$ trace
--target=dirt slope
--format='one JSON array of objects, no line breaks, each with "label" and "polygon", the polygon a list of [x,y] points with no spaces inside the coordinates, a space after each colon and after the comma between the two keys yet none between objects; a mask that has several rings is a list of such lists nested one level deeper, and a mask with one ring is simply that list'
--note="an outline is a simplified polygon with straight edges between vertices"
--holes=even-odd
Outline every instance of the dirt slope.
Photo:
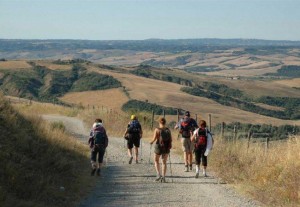
[{"label": "dirt slope", "polygon": [[[144,141],[141,148],[141,158],[140,163],[129,165],[125,147],[123,139],[110,137],[109,145],[105,159],[105,167],[103,168],[101,177],[95,177],[96,187],[90,192],[88,197],[84,198],[79,205],[80,207],[107,206],[174,206],[178,207],[185,206],[193,207],[200,206],[218,206],[227,207],[239,206],[248,207],[259,206],[258,203],[248,198],[243,197],[232,190],[228,185],[220,183],[218,178],[214,177],[212,172],[208,171],[209,178],[201,177],[197,179],[194,178],[194,172],[183,172],[183,166],[181,157],[171,153],[171,161],[172,177],[170,171],[170,162],[168,162],[167,183],[157,183],[153,181],[155,177],[154,167],[149,158],[150,154],[153,156],[153,152],[150,152],[150,145]],[[51,121],[64,121],[67,130],[75,134],[84,141],[88,131],[80,120],[67,117],[53,115],[42,116]],[[89,173],[89,168],[86,172]]]}]

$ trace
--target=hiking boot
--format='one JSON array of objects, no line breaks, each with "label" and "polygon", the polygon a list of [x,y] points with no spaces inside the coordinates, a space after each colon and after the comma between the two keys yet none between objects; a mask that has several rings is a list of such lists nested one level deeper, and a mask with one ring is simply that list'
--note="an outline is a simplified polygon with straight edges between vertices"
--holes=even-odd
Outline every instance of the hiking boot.
[{"label": "hiking boot", "polygon": [[190,165],[189,168],[190,171],[192,171],[192,165]]},{"label": "hiking boot", "polygon": [[185,166],[185,168],[184,172],[189,172],[189,170],[188,166]]},{"label": "hiking boot", "polygon": [[161,177],[161,183],[166,183],[166,181],[165,177]]},{"label": "hiking boot", "polygon": [[93,168],[91,172],[91,176],[94,176],[96,171],[96,168]]},{"label": "hiking boot", "polygon": [[161,175],[157,176],[155,180],[156,182],[161,181],[162,177],[160,176]]},{"label": "hiking boot", "polygon": [[198,178],[199,176],[199,172],[197,172],[195,176],[195,178]]},{"label": "hiking boot", "polygon": [[99,167],[97,170],[97,176],[100,176],[100,172],[101,172]]},{"label": "hiking boot", "polygon": [[133,159],[133,157],[130,157],[129,162],[129,164],[131,164]]}]

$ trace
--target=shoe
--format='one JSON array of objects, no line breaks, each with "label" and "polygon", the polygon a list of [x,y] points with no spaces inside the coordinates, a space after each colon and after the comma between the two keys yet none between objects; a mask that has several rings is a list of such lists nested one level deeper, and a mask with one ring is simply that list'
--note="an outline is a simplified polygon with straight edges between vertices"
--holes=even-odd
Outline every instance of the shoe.
[{"label": "shoe", "polygon": [[185,168],[184,172],[189,172],[189,170],[188,166],[185,166]]},{"label": "shoe", "polygon": [[96,168],[93,168],[91,172],[91,176],[94,176],[96,171]]},{"label": "shoe", "polygon": [[97,171],[97,176],[100,176],[100,168],[98,168]]},{"label": "shoe", "polygon": [[206,177],[207,177],[209,176],[205,173],[207,172],[203,172],[203,176]]},{"label": "shoe", "polygon": [[190,171],[192,171],[192,165],[190,165],[189,168]]},{"label": "shoe", "polygon": [[195,176],[195,178],[198,178],[199,176],[199,172],[197,172]]},{"label": "shoe", "polygon": [[166,181],[165,177],[161,177],[161,183],[166,183]]},{"label": "shoe", "polygon": [[136,160],[136,164],[138,164],[138,160]]},{"label": "shoe", "polygon": [[156,182],[161,181],[162,177],[160,175],[156,177],[155,181],[158,181]]},{"label": "shoe", "polygon": [[129,164],[131,164],[133,159],[133,157],[130,157],[129,162]]}]

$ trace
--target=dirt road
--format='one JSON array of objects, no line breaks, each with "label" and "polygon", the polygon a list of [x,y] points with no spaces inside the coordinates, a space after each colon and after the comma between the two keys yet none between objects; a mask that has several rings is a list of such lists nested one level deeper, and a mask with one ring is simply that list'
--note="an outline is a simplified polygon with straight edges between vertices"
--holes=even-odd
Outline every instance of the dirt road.
[{"label": "dirt road", "polygon": [[[150,153],[150,147],[149,143],[143,142],[140,151],[140,155],[139,163],[128,164],[128,159],[125,146],[124,139],[120,138],[109,137],[109,144],[105,160],[105,164],[100,177],[95,176],[96,187],[90,192],[88,197],[84,198],[78,206],[82,207],[115,206],[155,206],[159,207],[166,206],[171,206],[182,207],[186,206],[193,207],[207,207],[211,206],[222,207],[250,207],[259,206],[258,202],[242,196],[237,193],[226,184],[221,184],[218,178],[214,177],[212,172],[208,171],[209,178],[200,176],[197,180],[194,177],[194,170],[191,172],[184,172],[184,165],[181,157],[171,152],[171,164],[168,160],[167,179],[167,183],[158,183],[154,181],[155,177],[155,172],[152,158],[149,159],[150,154],[153,158],[153,148]],[[45,115],[44,118],[50,121],[63,121],[68,131],[73,134],[78,138],[86,142],[88,131],[80,120],[68,117],[53,115]],[[91,173],[88,169],[86,173]]]}]

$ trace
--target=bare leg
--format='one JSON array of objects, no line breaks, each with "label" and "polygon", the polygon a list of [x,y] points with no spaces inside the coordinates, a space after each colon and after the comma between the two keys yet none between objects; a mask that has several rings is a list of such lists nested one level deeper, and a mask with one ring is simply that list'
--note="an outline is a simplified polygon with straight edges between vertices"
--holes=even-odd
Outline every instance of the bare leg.
[{"label": "bare leg", "polygon": [[162,158],[162,162],[163,160],[162,165],[162,171],[163,175],[161,176],[165,177],[167,168],[167,164],[168,154],[164,154]]},{"label": "bare leg", "polygon": [[161,175],[160,170],[160,166],[159,161],[160,155],[154,154],[154,159],[155,167],[157,174],[157,176],[160,176]]},{"label": "bare leg", "polygon": [[190,152],[188,154],[188,159],[189,165],[192,165],[192,162],[193,154],[194,153]]},{"label": "bare leg", "polygon": [[184,160],[185,166],[188,165],[188,155],[189,153],[188,152],[184,152]]},{"label": "bare leg", "polygon": [[135,155],[135,160],[138,161],[138,148],[136,147],[134,147]]},{"label": "bare leg", "polygon": [[128,149],[128,153],[129,157],[132,157],[132,149]]}]

